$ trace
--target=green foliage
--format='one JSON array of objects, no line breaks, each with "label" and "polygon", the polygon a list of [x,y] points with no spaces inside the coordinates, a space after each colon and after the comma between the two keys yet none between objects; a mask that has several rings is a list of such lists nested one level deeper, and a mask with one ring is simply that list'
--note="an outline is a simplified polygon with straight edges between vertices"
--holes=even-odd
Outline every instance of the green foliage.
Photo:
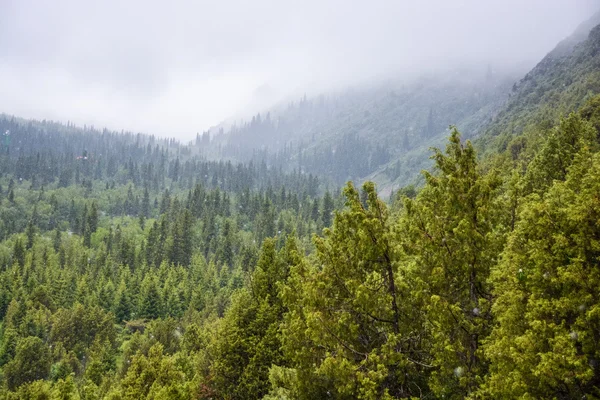
[{"label": "green foliage", "polygon": [[[0,185],[10,189],[0,195],[0,364],[2,380],[0,396],[32,396],[34,392],[49,398],[121,398],[135,379],[126,379],[132,366],[147,362],[154,345],[161,344],[163,357],[177,369],[182,384],[157,383],[154,389],[141,391],[151,398],[190,398],[193,393],[215,394],[216,382],[210,375],[219,363],[207,357],[217,347],[227,359],[225,344],[218,344],[209,326],[226,325],[219,319],[227,313],[235,291],[253,291],[255,324],[254,358],[248,360],[244,374],[245,393],[268,392],[268,370],[272,363],[283,363],[277,333],[284,310],[278,298],[278,283],[286,278],[292,258],[300,258],[290,240],[285,246],[285,236],[295,231],[303,233],[296,240],[310,246],[310,237],[322,223],[319,215],[313,219],[309,209],[322,204],[332,213],[335,206],[331,194],[325,201],[318,197],[319,181],[312,175],[288,174],[260,165],[236,165],[225,162],[209,162],[191,153],[189,147],[148,137],[111,134],[98,141],[98,133],[43,122],[22,125],[22,121],[0,117],[1,128],[8,129],[23,147],[22,155],[12,152],[0,154]],[[34,342],[42,357],[39,365],[25,359]],[[193,374],[194,359],[203,360],[202,374]],[[73,156],[73,149],[85,144],[85,155]],[[218,388],[225,394],[233,391],[227,381]],[[45,379],[47,383],[37,386],[31,379]],[[51,129],[55,137],[50,141],[46,132]],[[263,240],[269,236],[267,243],[259,253]],[[262,328],[268,326],[268,334],[263,337]],[[242,323],[238,334],[245,335]],[[269,349],[263,358],[261,349]]]},{"label": "green foliage", "polygon": [[541,196],[530,196],[521,207],[520,220],[502,255],[502,261],[494,271],[493,278],[497,299],[493,307],[493,312],[498,322],[486,344],[485,351],[492,363],[492,369],[482,392],[492,398],[504,397],[549,398],[578,398],[599,395],[600,381],[596,361],[600,355],[599,339],[600,325],[600,305],[597,288],[600,283],[600,276],[597,266],[600,250],[598,217],[600,213],[598,195],[600,188],[600,153],[590,154],[588,148],[584,148],[575,158],[564,180],[558,180]]},{"label": "green foliage", "polygon": [[159,291],[158,284],[155,276],[148,276],[142,283],[141,294],[140,298],[141,302],[139,307],[140,311],[140,317],[151,319],[157,318],[163,315],[162,309],[163,309],[162,303],[163,301]]},{"label": "green foliage", "polygon": [[[255,153],[265,161],[242,164],[207,161],[196,146],[211,144],[207,135],[190,146],[148,136],[95,131],[57,124],[0,117],[0,131],[10,130],[20,150],[0,153],[0,398],[13,399],[218,399],[583,398],[600,398],[600,274],[597,267],[600,256],[600,107],[595,66],[600,29],[594,28],[587,40],[561,45],[518,85],[505,111],[489,126],[498,146],[479,161],[473,146],[452,129],[445,151],[434,149],[434,170],[424,173],[423,187],[408,186],[391,195],[392,205],[388,209],[370,181],[358,189],[350,181],[343,191],[345,205],[311,171],[323,170],[338,180],[379,170],[374,177],[402,180],[401,166],[390,168],[392,157],[407,155],[401,162],[417,169],[425,149],[413,150],[415,125],[422,136],[441,144],[441,119],[448,116],[430,99],[419,98],[418,124],[388,124],[382,113],[412,109],[408,101],[419,95],[391,92],[381,104],[396,104],[360,114],[365,126],[354,126],[353,115],[338,144],[327,131],[308,144],[285,145],[282,154]],[[492,110],[496,89],[487,86],[475,103],[455,111],[474,129]],[[256,117],[253,123],[230,134],[234,136],[246,130],[267,139],[288,122]],[[329,106],[311,108],[307,99],[287,115],[305,116]],[[374,143],[363,134],[371,129],[382,142]],[[289,160],[298,171],[284,172]],[[236,149],[226,144],[220,150],[236,153]],[[395,140],[403,148],[388,150]]]},{"label": "green foliage", "polygon": [[487,365],[481,350],[481,339],[487,336],[491,327],[490,307],[492,298],[488,277],[497,256],[503,245],[503,211],[495,195],[501,180],[492,172],[482,176],[478,168],[474,151],[470,141],[462,145],[458,132],[453,130],[445,153],[435,151],[436,169],[433,174],[426,173],[426,185],[414,201],[407,198],[405,206],[406,212],[401,225],[400,233],[404,242],[403,246],[415,277],[411,294],[423,309],[426,330],[430,344],[430,364],[435,368],[431,376],[430,386],[438,396],[462,398],[472,392],[481,381],[487,370]]},{"label": "green foliage", "polygon": [[225,157],[242,161],[267,162],[288,171],[299,170],[325,177],[337,184],[342,184],[348,180],[363,181],[367,179],[375,180],[383,191],[415,182],[421,169],[430,168],[427,149],[431,146],[440,146],[448,132],[448,124],[455,123],[468,136],[476,134],[486,126],[506,100],[513,82],[519,77],[511,71],[485,75],[485,69],[474,68],[468,71],[452,71],[445,74],[432,74],[412,82],[401,79],[391,79],[384,84],[358,88],[332,96],[304,97],[283,107],[272,109],[267,115],[259,114],[241,124],[223,128],[224,134],[207,143],[196,140],[196,148],[208,157]]},{"label": "green foliage", "polygon": [[40,338],[29,336],[18,341],[15,352],[14,358],[4,366],[4,373],[7,385],[9,389],[13,390],[25,383],[47,378],[50,371],[50,365],[51,359],[50,350]]},{"label": "green foliage", "polygon": [[265,240],[255,269],[251,277],[249,288],[236,292],[232,299],[231,305],[219,325],[214,352],[214,360],[211,371],[213,378],[211,384],[215,391],[223,398],[242,399],[259,399],[268,393],[270,387],[268,379],[269,369],[273,364],[281,365],[285,363],[278,334],[280,321],[285,309],[278,295],[278,287],[287,280],[290,265],[298,261],[299,257],[294,237],[288,237],[285,248],[278,253],[275,247],[276,242],[273,238]]},{"label": "green foliage", "polygon": [[366,204],[361,201],[359,192],[349,183],[345,190],[347,201],[345,210],[336,215],[332,229],[326,229],[324,238],[315,237],[316,257],[312,265],[301,262],[293,268],[290,283],[283,288],[283,298],[290,311],[285,315],[282,333],[286,355],[292,361],[293,369],[273,369],[271,373],[280,375],[275,391],[286,390],[290,398],[322,398],[333,394],[337,398],[361,398],[370,399],[416,395],[423,384],[423,367],[418,354],[413,351],[420,338],[415,334],[421,321],[407,298],[407,288],[398,270],[400,261],[399,248],[392,243],[393,237],[385,205],[378,199],[373,184],[365,184]]},{"label": "green foliage", "polygon": [[83,356],[85,349],[89,348],[95,341],[106,342],[113,346],[116,338],[116,333],[114,327],[114,318],[111,313],[107,313],[97,306],[85,307],[81,304],[77,304],[71,309],[60,309],[53,315],[52,328],[50,334],[52,342],[63,345],[66,349],[71,349],[78,355]]},{"label": "green foliage", "polygon": [[548,189],[555,180],[564,180],[567,174],[568,169],[577,153],[584,147],[597,147],[596,137],[597,135],[591,124],[583,119],[578,114],[571,114],[568,118],[561,120],[560,124],[549,136],[544,144],[528,166],[524,179],[524,194],[532,192],[542,193]]},{"label": "green foliage", "polygon": [[150,348],[147,356],[139,353],[133,357],[132,361],[127,373],[121,383],[121,387],[120,391],[123,399],[141,399],[145,398],[162,399],[183,399],[190,398],[190,394],[188,393],[184,384],[185,380],[185,375],[178,367],[174,358],[163,355],[163,347],[159,342]]}]

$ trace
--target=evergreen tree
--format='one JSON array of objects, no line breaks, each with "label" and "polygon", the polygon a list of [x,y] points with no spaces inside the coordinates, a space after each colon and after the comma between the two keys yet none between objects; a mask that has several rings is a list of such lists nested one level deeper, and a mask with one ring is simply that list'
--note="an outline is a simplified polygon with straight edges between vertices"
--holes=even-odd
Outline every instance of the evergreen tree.
[{"label": "evergreen tree", "polygon": [[49,349],[43,341],[37,337],[29,336],[19,341],[17,345],[14,359],[9,362],[4,368],[5,377],[8,388],[13,390],[25,383],[47,378],[49,374],[50,370],[51,357]]},{"label": "evergreen tree", "polygon": [[[279,323],[285,309],[278,295],[278,285],[284,283],[287,278],[289,270],[288,260],[277,253],[274,239],[266,239],[263,245],[259,259],[252,277],[250,289],[242,289],[234,295],[232,302],[219,327],[215,359],[212,367],[214,388],[221,398],[259,399],[269,392],[268,374],[272,364],[280,364],[284,361],[278,334]],[[290,261],[297,261],[292,255],[295,250],[294,238],[289,238],[287,247]]]},{"label": "evergreen tree", "polygon": [[[480,393],[489,398],[592,398],[600,392],[600,372],[597,361],[600,356],[600,302],[597,289],[600,282],[598,264],[600,229],[598,222],[600,211],[598,196],[600,189],[600,153],[590,154],[590,147],[584,146],[574,156],[564,181],[555,180],[546,193],[528,197],[520,209],[519,221],[510,237],[499,264],[493,271],[492,278],[496,298],[492,310],[498,322],[485,346],[485,353],[491,362],[491,370]],[[587,131],[587,126],[579,125],[579,135]],[[535,159],[531,165],[537,169],[541,166]],[[560,154],[564,154],[564,149],[554,148]],[[557,165],[546,165],[551,169]]]},{"label": "evergreen tree", "polygon": [[95,233],[97,231],[98,225],[98,210],[96,202],[94,201],[91,205],[89,212],[87,216],[87,224],[91,233]]},{"label": "evergreen tree", "polygon": [[474,149],[470,142],[461,143],[458,131],[453,129],[445,153],[435,150],[436,171],[432,174],[425,172],[426,184],[415,200],[406,199],[406,214],[400,230],[408,260],[414,267],[415,280],[412,284],[411,298],[417,299],[424,312],[430,359],[427,363],[433,366],[429,385],[437,396],[448,398],[461,398],[473,394],[487,371],[488,365],[482,351],[482,342],[488,335],[492,326],[490,308],[492,299],[489,275],[504,242],[503,226],[508,224],[502,219],[504,215],[495,195],[499,187],[500,181],[493,172],[483,175],[478,168]]},{"label": "evergreen tree", "polygon": [[147,276],[142,283],[142,287],[139,310],[139,316],[143,318],[154,319],[162,316],[162,300],[156,278],[152,276]]},{"label": "evergreen tree", "polygon": [[141,213],[145,218],[149,218],[150,216],[150,197],[148,189],[147,185],[146,187],[145,185],[141,208]]},{"label": "evergreen tree", "polygon": [[126,286],[125,281],[121,281],[117,291],[114,303],[114,314],[117,322],[127,321],[131,316],[132,308],[131,300]]},{"label": "evergreen tree", "polygon": [[26,245],[26,249],[31,249],[35,243],[36,229],[32,219],[30,219],[27,225],[26,230],[26,234],[27,240]]},{"label": "evergreen tree", "polygon": [[331,226],[334,208],[334,202],[332,197],[329,191],[326,192],[323,198],[323,206],[321,214],[322,216],[323,226],[327,227]]},{"label": "evergreen tree", "polygon": [[13,251],[13,262],[17,262],[19,266],[23,267],[25,264],[25,258],[26,252],[21,239],[19,238],[18,237],[14,244]]},{"label": "evergreen tree", "polygon": [[291,398],[325,398],[334,392],[338,398],[401,398],[420,394],[419,388],[425,386],[424,379],[426,360],[418,349],[422,334],[421,327],[422,321],[398,275],[399,249],[391,241],[393,237],[385,205],[378,199],[374,185],[368,182],[363,188],[366,206],[361,201],[359,191],[349,183],[345,189],[346,209],[337,214],[332,229],[326,229],[324,238],[315,237],[316,265],[307,265],[302,261],[294,268],[290,282],[283,290],[283,297],[290,312],[286,314],[282,331],[285,352],[294,369],[276,368],[272,371],[278,378],[277,388]]}]

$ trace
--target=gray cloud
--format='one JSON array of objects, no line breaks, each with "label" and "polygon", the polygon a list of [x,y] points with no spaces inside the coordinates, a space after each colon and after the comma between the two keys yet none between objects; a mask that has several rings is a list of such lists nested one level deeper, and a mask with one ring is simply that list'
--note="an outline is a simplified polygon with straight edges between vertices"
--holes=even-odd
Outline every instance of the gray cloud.
[{"label": "gray cloud", "polygon": [[264,0],[244,1],[240,0],[172,2],[140,0],[91,2],[72,0],[1,0],[0,5],[0,111],[26,117],[55,119],[179,137],[185,139],[223,119],[265,106],[279,97],[293,93],[314,92],[371,79],[449,69],[460,65],[491,64],[500,67],[532,65],[598,7],[596,0],[454,0],[378,0],[366,1],[318,0],[288,1]]}]

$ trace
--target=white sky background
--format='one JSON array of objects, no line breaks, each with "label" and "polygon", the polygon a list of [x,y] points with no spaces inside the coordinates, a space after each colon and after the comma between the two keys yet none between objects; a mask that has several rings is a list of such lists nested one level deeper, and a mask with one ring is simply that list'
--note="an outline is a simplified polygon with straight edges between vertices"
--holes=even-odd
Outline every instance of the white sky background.
[{"label": "white sky background", "polygon": [[233,0],[193,1],[113,0],[95,1],[72,0],[0,0],[0,112],[28,118],[57,120],[175,137],[185,140],[231,116],[257,111],[284,96],[305,93],[311,94],[380,77],[399,76],[465,65],[504,67],[525,63],[532,66],[600,6],[600,0],[300,0]]}]

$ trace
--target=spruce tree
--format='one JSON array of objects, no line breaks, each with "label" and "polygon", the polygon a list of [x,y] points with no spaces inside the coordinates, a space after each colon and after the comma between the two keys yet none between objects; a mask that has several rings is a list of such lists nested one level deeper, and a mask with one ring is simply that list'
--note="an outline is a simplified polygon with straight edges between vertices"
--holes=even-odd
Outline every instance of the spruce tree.
[{"label": "spruce tree", "polygon": [[495,197],[501,182],[493,171],[483,175],[478,167],[475,152],[471,142],[461,143],[458,131],[453,129],[445,153],[436,150],[433,157],[436,163],[434,173],[425,173],[426,184],[415,200],[405,199],[406,214],[401,222],[399,233],[414,278],[410,296],[420,302],[424,315],[430,361],[426,362],[432,366],[429,384],[435,395],[446,398],[462,398],[474,393],[488,369],[488,363],[482,351],[482,342],[488,336],[492,326],[490,309],[492,299],[489,275],[504,244],[504,231],[506,214]]}]

